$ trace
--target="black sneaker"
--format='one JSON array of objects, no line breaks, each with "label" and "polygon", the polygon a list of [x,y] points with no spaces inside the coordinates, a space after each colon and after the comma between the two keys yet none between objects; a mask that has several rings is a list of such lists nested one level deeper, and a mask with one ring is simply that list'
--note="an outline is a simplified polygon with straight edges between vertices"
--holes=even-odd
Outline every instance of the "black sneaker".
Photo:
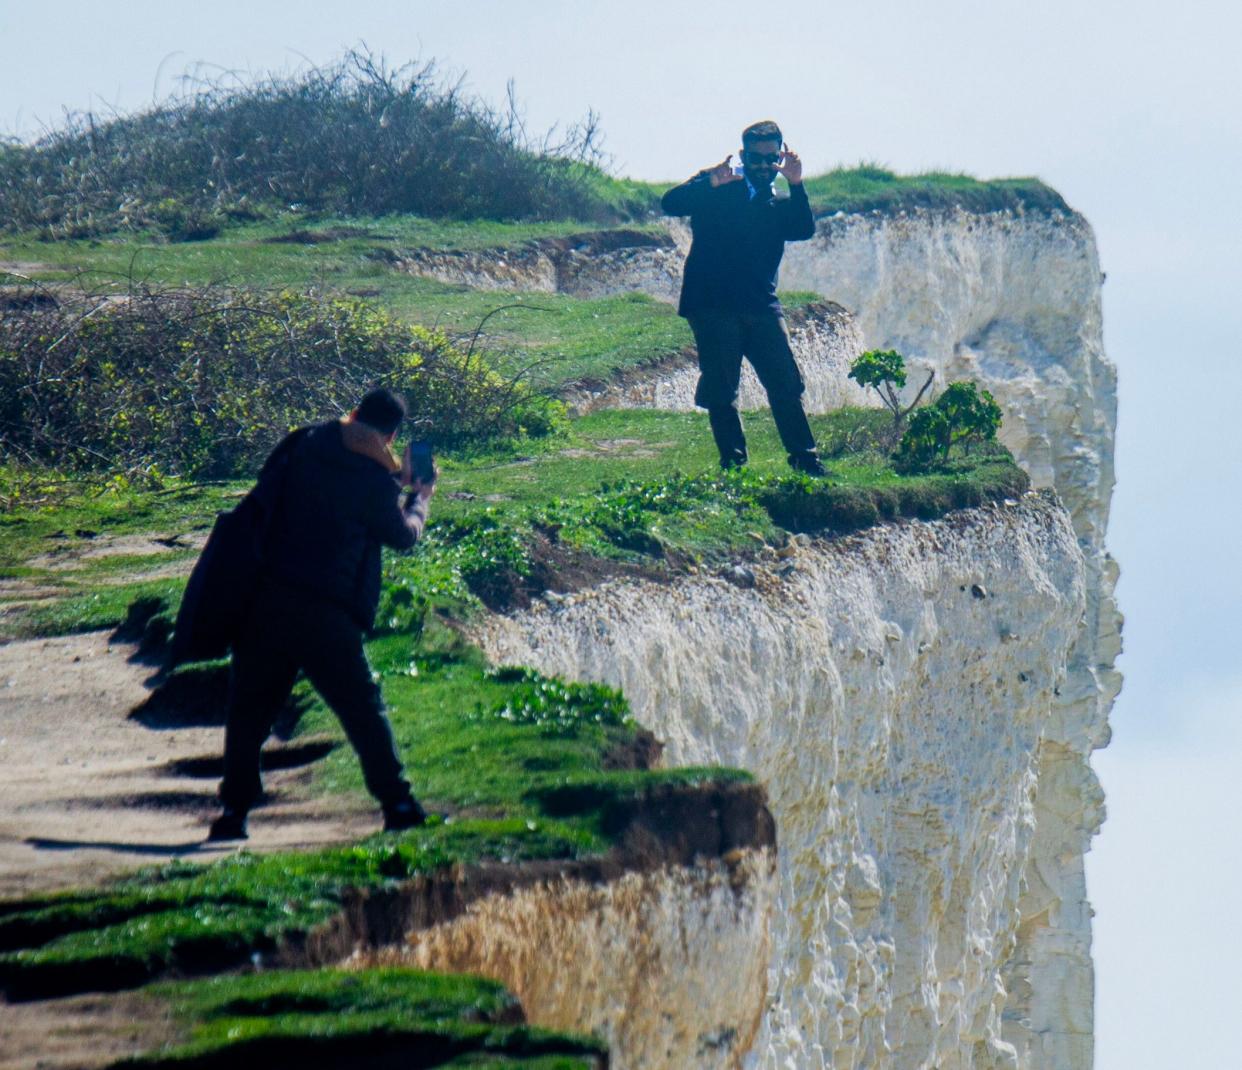
[{"label": "black sneaker", "polygon": [[247,813],[225,808],[221,815],[212,822],[207,838],[209,842],[237,840],[243,840],[248,838],[247,825]]},{"label": "black sneaker", "polygon": [[383,831],[400,831],[420,827],[426,823],[428,814],[416,800],[410,799],[383,808],[384,820]]},{"label": "black sneaker", "polygon": [[819,457],[813,454],[799,457],[789,456],[789,464],[796,471],[813,477],[822,478],[830,476],[830,472],[823,464]]}]

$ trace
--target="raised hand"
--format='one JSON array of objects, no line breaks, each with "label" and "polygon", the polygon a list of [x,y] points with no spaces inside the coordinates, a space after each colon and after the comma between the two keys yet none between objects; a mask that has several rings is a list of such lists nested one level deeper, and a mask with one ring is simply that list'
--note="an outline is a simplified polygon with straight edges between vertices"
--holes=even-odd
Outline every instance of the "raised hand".
[{"label": "raised hand", "polygon": [[425,481],[419,477],[415,476],[409,486],[410,491],[427,503],[435,492],[437,480]]},{"label": "raised hand", "polygon": [[786,142],[783,149],[782,158],[776,169],[778,173],[782,174],[791,185],[799,185],[802,181],[802,163],[799,156],[789,148]]},{"label": "raised hand", "polygon": [[711,168],[709,172],[710,185],[714,188],[724,184],[741,180],[742,176],[734,173],[731,166],[732,154],[728,154],[725,160]]}]

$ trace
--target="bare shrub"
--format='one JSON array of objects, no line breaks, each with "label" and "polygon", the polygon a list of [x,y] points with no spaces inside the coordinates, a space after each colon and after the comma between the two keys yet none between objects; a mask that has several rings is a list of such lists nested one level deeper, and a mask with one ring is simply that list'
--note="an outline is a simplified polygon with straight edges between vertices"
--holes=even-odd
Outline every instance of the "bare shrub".
[{"label": "bare shrub", "polygon": [[210,237],[230,218],[253,218],[290,205],[345,214],[411,212],[435,217],[610,220],[648,205],[637,200],[627,206],[602,171],[598,116],[536,140],[528,134],[512,92],[503,112],[465,94],[460,83],[445,83],[432,62],[392,67],[366,50],[349,52],[340,62],[292,77],[272,76],[249,83],[233,79],[193,80],[185,93],[140,114],[99,119],[92,113],[67,114],[64,124],[29,146],[0,142],[0,229],[40,229],[48,237],[82,236],[126,228],[156,228],[181,241]]},{"label": "bare shrub", "polygon": [[6,461],[89,471],[216,478],[249,473],[278,437],[294,427],[349,410],[369,387],[385,384],[407,397],[413,433],[443,448],[549,431],[557,419],[557,404],[533,393],[521,378],[502,378],[480,357],[462,350],[445,333],[401,322],[382,309],[355,298],[285,290],[277,292],[218,287],[162,291],[132,282],[128,293],[86,294],[56,302],[24,302],[0,310],[0,448]]}]

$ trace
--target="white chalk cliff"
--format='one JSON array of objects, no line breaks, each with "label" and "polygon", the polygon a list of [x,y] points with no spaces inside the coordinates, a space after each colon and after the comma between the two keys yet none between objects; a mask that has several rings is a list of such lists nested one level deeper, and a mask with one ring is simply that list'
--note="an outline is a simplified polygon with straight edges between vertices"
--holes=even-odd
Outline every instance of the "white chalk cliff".
[{"label": "white chalk cliff", "polygon": [[[773,917],[766,1015],[744,1065],[782,1067],[1085,1070],[1091,1065],[1093,981],[1083,855],[1103,817],[1102,796],[1088,757],[1108,740],[1107,714],[1118,689],[1119,616],[1112,596],[1117,572],[1104,547],[1111,490],[1116,377],[1102,350],[1099,265],[1090,227],[1076,214],[972,214],[961,211],[821,219],[816,238],[788,249],[782,285],[816,292],[843,307],[813,313],[795,332],[814,410],[860,399],[843,375],[852,351],[896,347],[913,367],[912,384],[933,368],[940,383],[969,377],[990,389],[1006,414],[1002,436],[1036,483],[1057,495],[878,528],[846,538],[802,542],[793,562],[772,558],[752,590],[700,575],[669,586],[617,582],[485,624],[479,636],[493,659],[622,685],[640,721],[667,742],[668,763],[722,763],[751,769],[768,788],[779,839],[779,901]],[[624,403],[687,407],[688,369],[660,368],[648,384],[626,384]],[[651,291],[668,294],[662,273]]]}]

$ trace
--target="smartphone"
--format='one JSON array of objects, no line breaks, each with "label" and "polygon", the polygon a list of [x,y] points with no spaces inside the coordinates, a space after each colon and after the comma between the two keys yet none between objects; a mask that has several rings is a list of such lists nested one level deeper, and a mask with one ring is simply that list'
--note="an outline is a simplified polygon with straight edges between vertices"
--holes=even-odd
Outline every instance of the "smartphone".
[{"label": "smartphone", "polygon": [[436,471],[433,454],[430,445],[425,442],[411,442],[408,447],[411,463],[411,473],[413,477],[426,484],[434,483],[436,477]]}]

